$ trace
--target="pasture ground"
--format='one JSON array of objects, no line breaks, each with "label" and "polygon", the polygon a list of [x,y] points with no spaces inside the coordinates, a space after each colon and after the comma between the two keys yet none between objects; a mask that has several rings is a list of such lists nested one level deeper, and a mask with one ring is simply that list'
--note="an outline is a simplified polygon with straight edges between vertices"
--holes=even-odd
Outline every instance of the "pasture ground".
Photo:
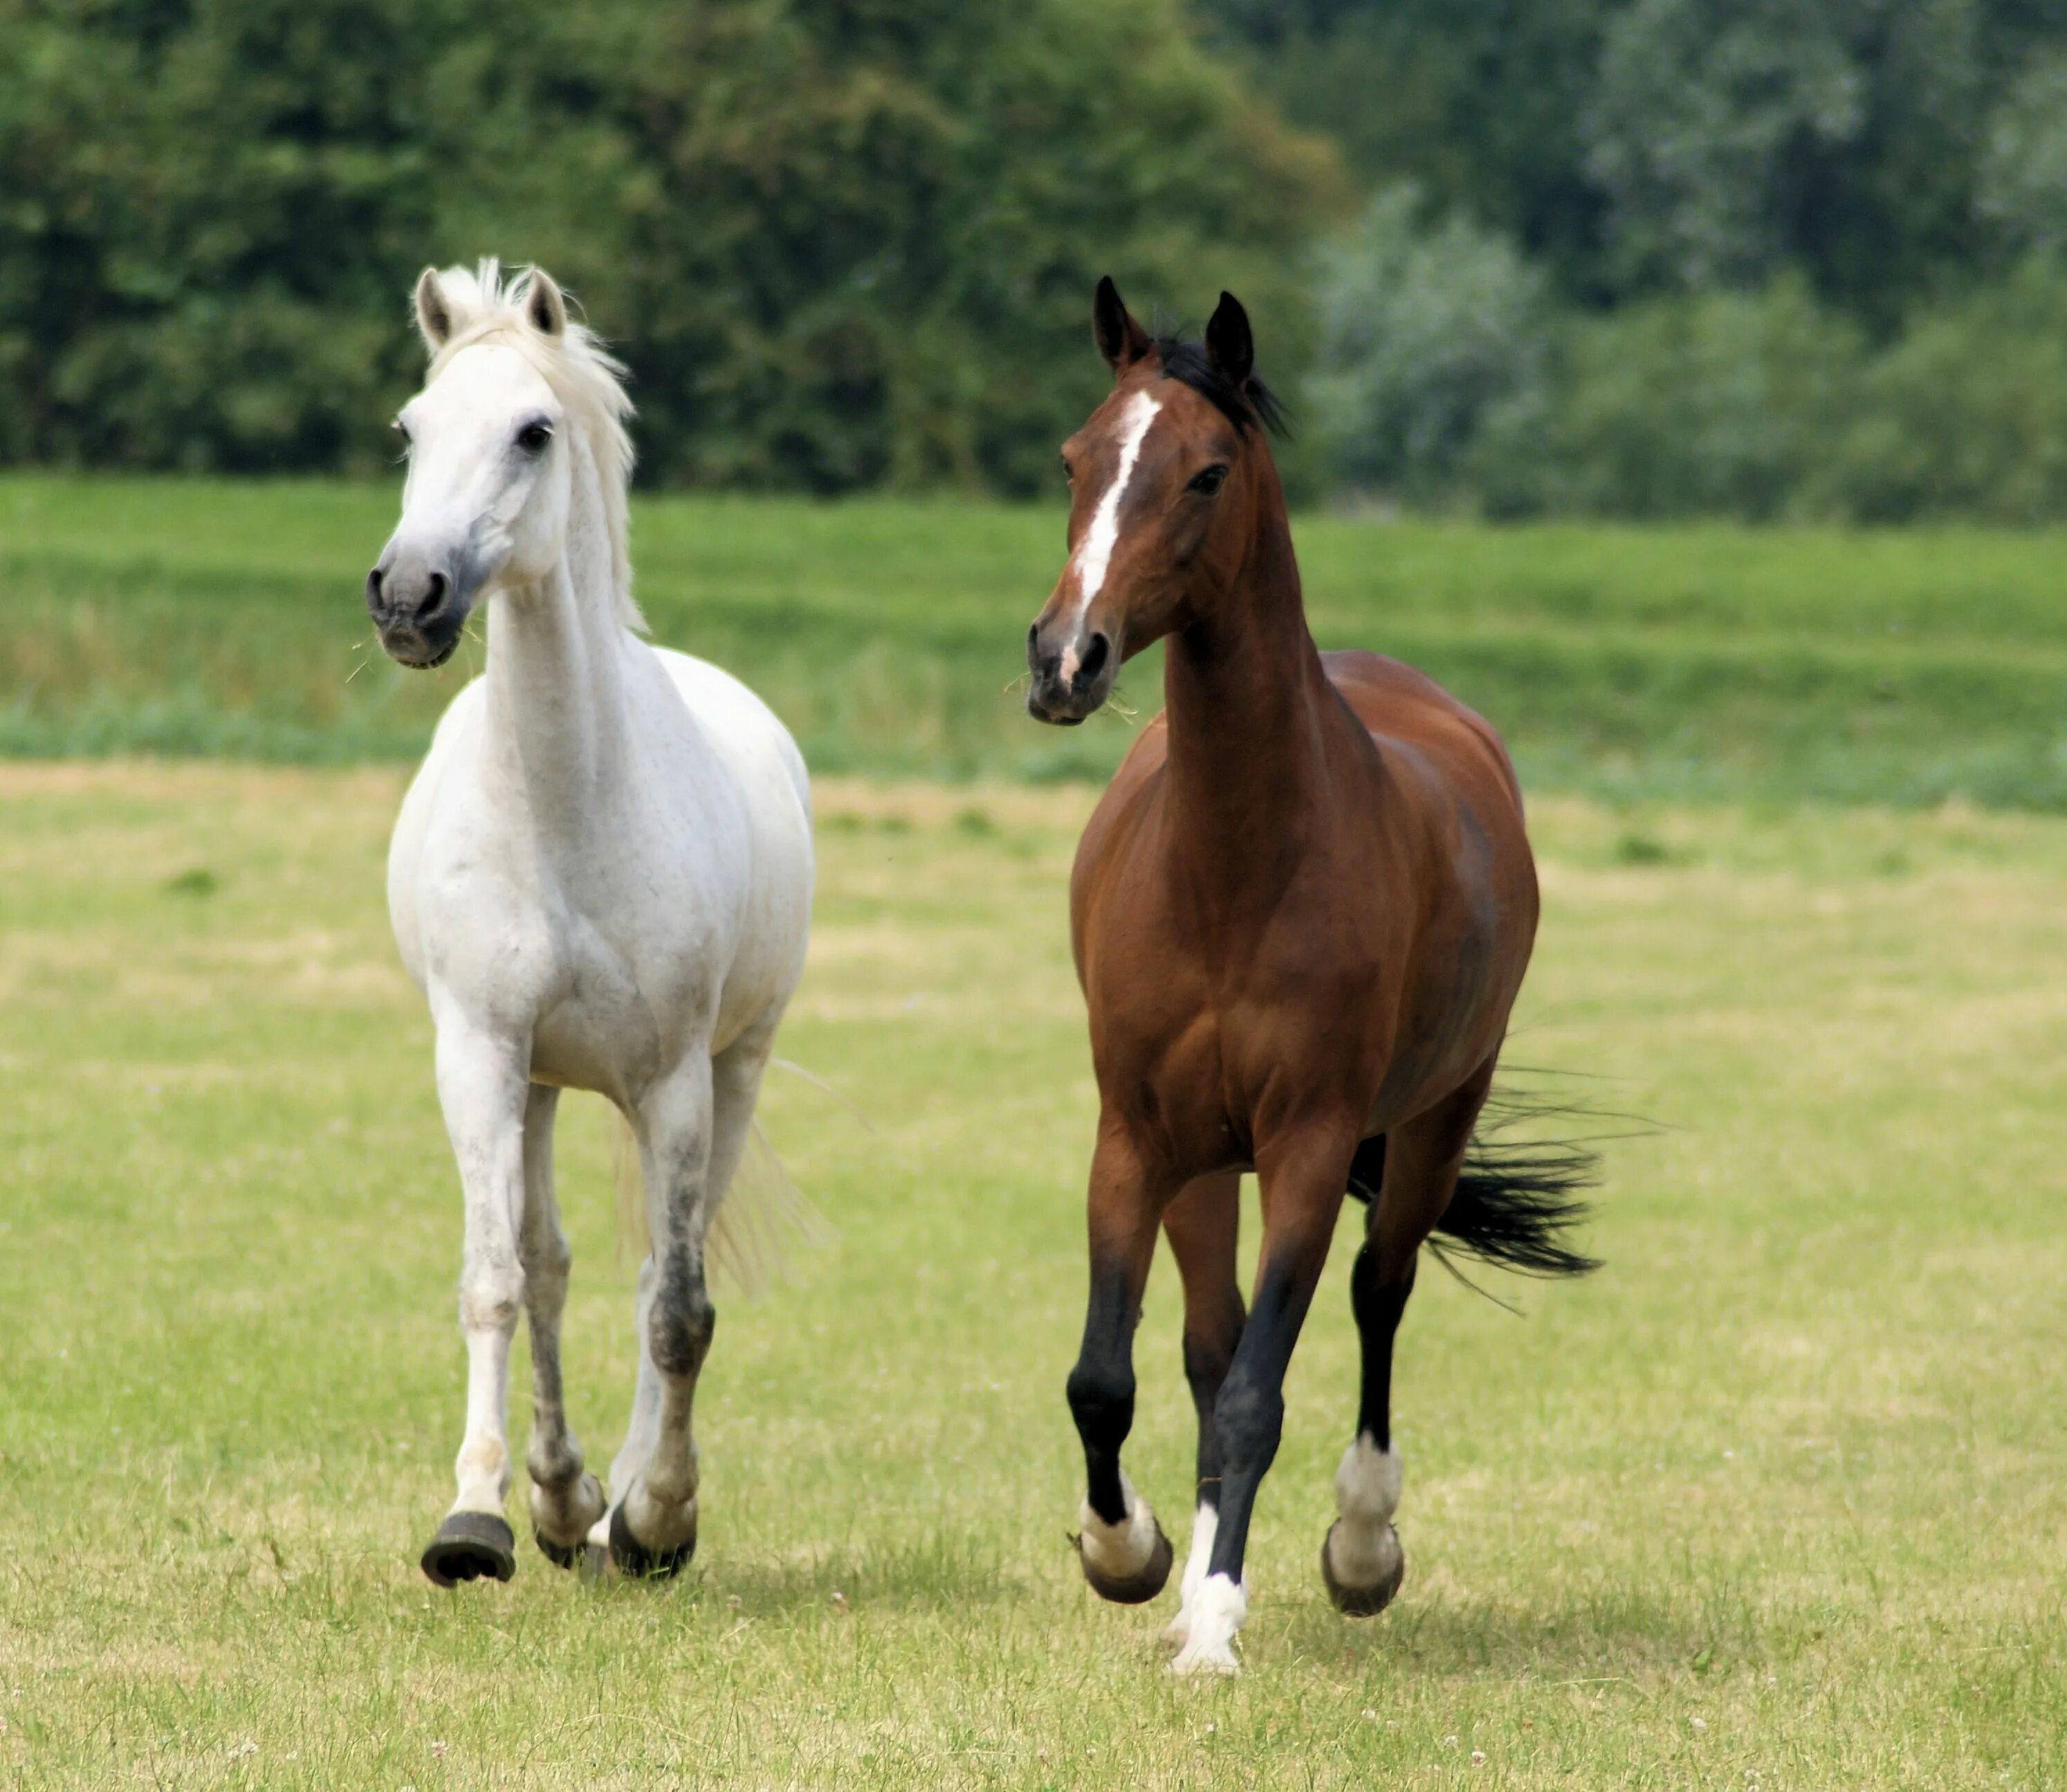
[{"label": "pasture ground", "polygon": [[[1084,790],[843,784],[822,791],[822,891],[812,961],[782,1049],[851,1099],[868,1125],[797,1077],[774,1079],[766,1128],[839,1236],[757,1305],[725,1296],[698,1426],[706,1470],[701,1554],[672,1588],[585,1590],[529,1550],[511,1586],[434,1593],[412,1565],[448,1495],[462,1397],[453,1302],[459,1203],[429,1082],[429,1028],[385,937],[380,861],[401,774],[131,764],[0,768],[0,1782],[25,1787],[1369,1786],[2035,1787],[2067,1783],[2067,1238],[2059,1225],[2067,1035],[2067,823],[2026,816],[1538,803],[1548,918],[1513,1058],[1602,1075],[1601,1097],[1664,1128],[1612,1148],[1594,1240],[1610,1267],[1584,1285],[1501,1286],[1519,1319],[1427,1269],[1403,1334],[1405,1593],[1377,1622],[1337,1618],[1314,1566],[1354,1397],[1345,1231],[1290,1380],[1287,1435],[1256,1526],[1246,1673],[1233,1684],[1173,1683],[1149,1636],[1167,1613],[1102,1607],[1066,1550],[1079,1465],[1061,1391],[1082,1311],[1081,1193],[1093,1103],[1062,897]],[[566,1336],[572,1414],[595,1461],[614,1448],[631,1384],[627,1272],[615,1262],[605,1118],[579,1101],[562,1124],[561,1186],[578,1256]],[[1168,1262],[1150,1290],[1131,1473],[1176,1534],[1185,1518],[1191,1439]]]}]

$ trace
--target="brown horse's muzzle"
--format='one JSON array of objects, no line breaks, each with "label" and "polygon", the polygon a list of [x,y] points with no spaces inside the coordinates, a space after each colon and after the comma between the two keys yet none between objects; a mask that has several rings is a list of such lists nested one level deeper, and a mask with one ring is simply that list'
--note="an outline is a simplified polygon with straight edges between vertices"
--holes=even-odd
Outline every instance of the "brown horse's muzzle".
[{"label": "brown horse's muzzle", "polygon": [[1030,678],[1026,701],[1028,713],[1038,721],[1062,725],[1076,725],[1101,707],[1109,697],[1120,660],[1113,642],[1105,632],[1065,622],[1050,622],[1045,617],[1029,628],[1027,652]]}]

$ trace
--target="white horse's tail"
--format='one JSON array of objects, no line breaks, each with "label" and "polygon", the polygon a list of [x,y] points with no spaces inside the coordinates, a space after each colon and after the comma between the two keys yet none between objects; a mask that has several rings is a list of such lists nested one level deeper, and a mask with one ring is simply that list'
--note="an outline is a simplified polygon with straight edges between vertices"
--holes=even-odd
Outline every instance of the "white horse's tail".
[{"label": "white horse's tail", "polygon": [[[724,1274],[745,1298],[756,1298],[774,1283],[786,1278],[794,1250],[822,1245],[831,1235],[825,1221],[793,1181],[756,1120],[753,1121],[738,1168],[705,1236],[706,1265]],[[642,1262],[651,1250],[637,1140],[629,1121],[618,1111],[614,1168],[619,1261]]]}]

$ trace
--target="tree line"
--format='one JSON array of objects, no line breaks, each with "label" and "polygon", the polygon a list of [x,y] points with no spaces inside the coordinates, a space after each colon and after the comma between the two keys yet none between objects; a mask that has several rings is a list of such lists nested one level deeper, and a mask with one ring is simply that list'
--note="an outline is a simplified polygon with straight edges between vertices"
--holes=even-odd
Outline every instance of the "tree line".
[{"label": "tree line", "polygon": [[1054,449],[1100,388],[1084,322],[1091,282],[1110,270],[1139,307],[1196,320],[1228,286],[1258,318],[1264,365],[1302,423],[1285,457],[1295,490],[1492,513],[2035,520],[2067,510],[2067,0],[0,0],[0,463],[238,470],[367,470],[391,452],[384,423],[418,371],[404,299],[418,267],[490,253],[550,266],[633,366],[644,478],[663,483],[839,492],[887,486],[1029,493],[1051,479]]}]

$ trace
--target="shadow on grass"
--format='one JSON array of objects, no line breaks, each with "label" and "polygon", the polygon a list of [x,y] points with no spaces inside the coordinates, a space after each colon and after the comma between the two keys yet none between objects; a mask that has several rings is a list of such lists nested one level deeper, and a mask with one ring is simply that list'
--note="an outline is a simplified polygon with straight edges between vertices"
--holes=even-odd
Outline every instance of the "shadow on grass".
[{"label": "shadow on grass", "polygon": [[[1031,1593],[1021,1578],[1006,1571],[1001,1558],[963,1537],[941,1534],[883,1547],[835,1547],[797,1552],[784,1561],[714,1555],[705,1567],[692,1568],[679,1590],[701,1604],[737,1609],[742,1616],[801,1615],[808,1612],[868,1608],[947,1615],[1020,1602]],[[619,1583],[611,1589],[632,1597],[653,1594],[657,1589]]]},{"label": "shadow on grass", "polygon": [[1793,1655],[1830,1615],[1762,1609],[1751,1590],[1728,1583],[1687,1587],[1679,1595],[1634,1588],[1604,1588],[1553,1604],[1529,1606],[1435,1595],[1395,1606],[1375,1620],[1344,1619],[1322,1600],[1308,1602],[1285,1620],[1285,1640],[1317,1661],[1339,1659],[1358,1671],[1387,1664],[1421,1673],[1520,1679],[1571,1684],[1606,1682],[1644,1673],[1719,1673]]}]

